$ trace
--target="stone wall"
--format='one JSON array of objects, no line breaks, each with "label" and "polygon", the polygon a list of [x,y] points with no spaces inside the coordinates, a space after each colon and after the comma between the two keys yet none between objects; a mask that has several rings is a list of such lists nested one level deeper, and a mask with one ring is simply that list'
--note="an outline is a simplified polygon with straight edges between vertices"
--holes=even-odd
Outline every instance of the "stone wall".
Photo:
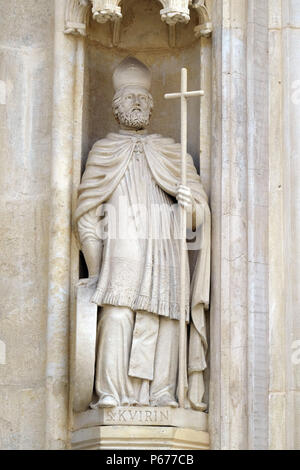
[{"label": "stone wall", "polygon": [[[299,286],[300,270],[299,183],[300,179],[299,94],[300,8],[297,0],[207,0],[214,27],[211,49],[210,39],[202,38],[201,45],[189,50],[186,57],[194,66],[190,87],[197,87],[195,69],[200,70],[201,85],[207,92],[201,112],[201,164],[205,186],[211,196],[213,231],[211,336],[210,428],[211,446],[216,449],[300,449],[300,359]],[[101,43],[101,34],[94,24],[88,41],[64,35],[64,0],[0,0],[0,17],[5,18],[0,31],[0,154],[0,212],[1,216],[0,245],[0,449],[68,448],[69,412],[70,330],[73,326],[74,288],[78,275],[78,250],[71,233],[71,214],[81,173],[81,158],[106,125],[97,106],[107,95],[108,86],[97,90],[98,67],[109,62],[110,49]],[[148,57],[149,65],[159,63],[157,76],[164,77],[163,53],[158,52]],[[191,153],[198,145],[199,135],[195,131]],[[163,121],[162,106],[159,102],[157,119]],[[178,140],[178,124],[169,129]],[[169,73],[173,90],[179,86]],[[140,59],[147,58],[147,51],[140,51]],[[107,80],[107,74],[101,74],[102,81]],[[126,55],[126,46],[119,56]]]},{"label": "stone wall", "polygon": [[6,354],[0,362],[0,449],[41,449],[45,443],[45,380],[46,346],[48,246],[51,144],[52,97],[53,27],[54,3],[47,0],[12,0],[8,2],[0,0],[1,27],[0,32],[0,122],[0,152],[1,156],[0,181],[0,214],[1,219],[0,240],[0,263],[1,267],[0,290],[0,339],[5,345]]}]

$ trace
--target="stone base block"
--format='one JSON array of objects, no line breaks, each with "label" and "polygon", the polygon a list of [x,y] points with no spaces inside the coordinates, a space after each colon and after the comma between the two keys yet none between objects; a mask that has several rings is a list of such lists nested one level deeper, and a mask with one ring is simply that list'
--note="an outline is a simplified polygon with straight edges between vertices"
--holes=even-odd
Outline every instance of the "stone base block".
[{"label": "stone base block", "polygon": [[76,414],[74,418],[73,427],[74,431],[89,427],[102,426],[149,426],[172,427],[192,429],[200,431],[207,431],[208,427],[208,414],[203,412],[195,411],[191,409],[187,409],[166,407],[137,407],[119,407],[103,409],[91,410]]},{"label": "stone base block", "polygon": [[74,431],[72,437],[72,450],[173,450],[209,450],[209,436],[207,432],[190,429],[170,427],[152,426],[96,426]]}]

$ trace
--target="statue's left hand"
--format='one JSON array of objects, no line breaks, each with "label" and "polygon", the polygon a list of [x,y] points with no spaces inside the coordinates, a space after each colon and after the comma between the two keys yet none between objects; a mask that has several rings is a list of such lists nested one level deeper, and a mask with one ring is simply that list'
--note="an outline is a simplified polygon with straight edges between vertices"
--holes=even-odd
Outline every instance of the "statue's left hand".
[{"label": "statue's left hand", "polygon": [[80,279],[78,283],[77,282],[77,287],[83,286],[86,287],[92,288],[96,288],[98,280],[98,276],[91,276],[91,277],[83,279]]},{"label": "statue's left hand", "polygon": [[189,212],[193,211],[194,206],[194,202],[193,198],[192,193],[189,187],[183,185],[179,185],[177,190],[176,197],[177,200],[179,204],[183,207]]}]

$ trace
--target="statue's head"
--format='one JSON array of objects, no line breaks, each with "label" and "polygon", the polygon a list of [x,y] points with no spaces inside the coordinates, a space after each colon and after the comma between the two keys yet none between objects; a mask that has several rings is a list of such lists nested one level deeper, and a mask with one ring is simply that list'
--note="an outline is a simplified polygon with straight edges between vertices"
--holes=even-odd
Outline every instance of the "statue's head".
[{"label": "statue's head", "polygon": [[113,112],[116,119],[122,127],[137,130],[145,129],[149,123],[153,108],[153,99],[150,93],[151,79],[151,74],[149,70],[143,63],[132,57],[128,57],[119,64],[114,73],[113,78],[113,82],[115,90],[115,95],[113,99]]}]

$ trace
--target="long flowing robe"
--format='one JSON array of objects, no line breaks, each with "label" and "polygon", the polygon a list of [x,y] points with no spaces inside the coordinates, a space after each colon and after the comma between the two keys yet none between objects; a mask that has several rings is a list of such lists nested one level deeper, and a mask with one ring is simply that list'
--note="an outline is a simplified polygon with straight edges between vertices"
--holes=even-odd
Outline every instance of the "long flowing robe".
[{"label": "long flowing robe", "polygon": [[[192,157],[187,155],[187,184],[191,190],[195,203],[203,207],[204,219],[201,228],[201,245],[194,270],[191,286],[191,321],[188,358],[188,373],[189,377],[204,370],[206,366],[205,356],[207,348],[207,342],[204,310],[208,308],[209,304],[210,274],[210,213],[206,195],[194,165]],[[96,142],[90,153],[84,175],[79,190],[78,205],[75,214],[75,231],[79,220],[84,215],[107,201],[114,192],[124,175],[131,159],[139,136],[135,135],[126,135],[110,133],[106,138]],[[159,187],[168,194],[175,198],[178,186],[181,181],[181,147],[171,139],[154,134],[143,137],[142,142],[146,158],[153,177]],[[200,402],[202,397],[198,397],[197,380],[190,380],[188,392],[190,400],[194,403]]]}]

